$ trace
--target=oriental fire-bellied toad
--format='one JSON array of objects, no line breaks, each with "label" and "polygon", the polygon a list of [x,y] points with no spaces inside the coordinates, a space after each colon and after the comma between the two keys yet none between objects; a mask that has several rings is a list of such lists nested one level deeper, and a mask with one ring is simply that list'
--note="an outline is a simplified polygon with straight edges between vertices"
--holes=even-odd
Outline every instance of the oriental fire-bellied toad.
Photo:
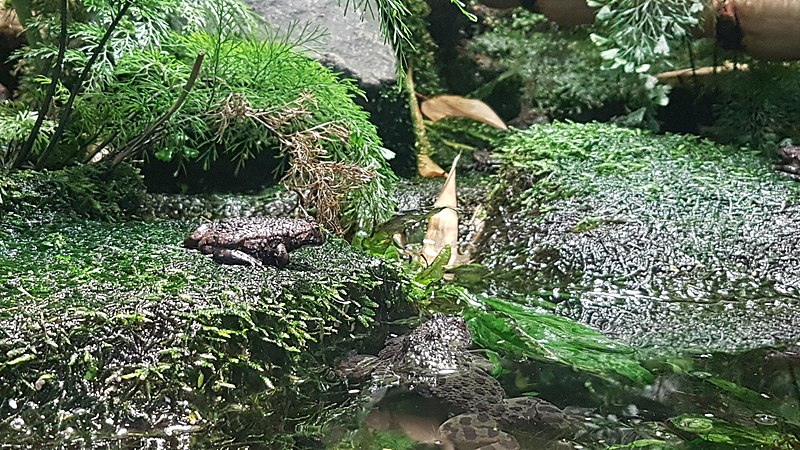
[{"label": "oriental fire-bellied toad", "polygon": [[284,218],[251,217],[232,219],[204,224],[197,228],[184,242],[185,247],[198,250],[204,254],[211,254],[214,260],[223,264],[232,264],[258,266],[265,264],[285,267],[289,261],[289,251],[308,245],[323,245],[326,237],[318,224],[311,220],[304,219]]},{"label": "oriental fire-bellied toad", "polygon": [[791,145],[791,142],[786,141],[777,149],[777,153],[782,162],[774,166],[775,170],[782,172],[793,179],[800,180],[800,146]]},{"label": "oriental fire-bellied toad", "polygon": [[357,355],[346,359],[339,366],[337,372],[349,378],[371,379],[371,390],[376,391],[394,386],[418,393],[424,397],[436,398],[450,417],[438,427],[439,440],[445,448],[491,450],[515,450],[520,448],[517,438],[508,433],[509,428],[519,427],[529,429],[558,431],[572,427],[575,418],[551,403],[535,397],[507,398],[501,384],[479,366],[480,361],[467,350],[472,341],[470,333],[463,318],[437,315],[406,335],[390,338],[377,356]]}]

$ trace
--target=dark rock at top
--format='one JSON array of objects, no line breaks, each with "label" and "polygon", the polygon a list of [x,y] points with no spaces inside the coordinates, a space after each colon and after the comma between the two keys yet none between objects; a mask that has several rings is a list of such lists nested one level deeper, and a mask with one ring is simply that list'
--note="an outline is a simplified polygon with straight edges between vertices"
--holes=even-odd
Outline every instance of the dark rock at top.
[{"label": "dark rock at top", "polygon": [[378,21],[368,12],[362,15],[360,11],[346,10],[344,1],[341,5],[333,0],[294,0],[290,2],[275,0],[244,0],[275,29],[285,31],[292,22],[298,22],[300,27],[307,23],[313,28],[318,26],[327,30],[328,34],[322,42],[313,46],[315,51],[308,54],[327,66],[332,67],[358,80],[362,89],[395,83],[396,79],[395,57],[390,46],[385,44],[380,34]]},{"label": "dark rock at top", "polygon": [[347,1],[338,2],[334,0],[293,0],[289,2],[277,0],[245,0],[273,29],[284,30],[294,21],[301,27],[308,23],[312,29],[317,26],[327,29],[328,35],[320,42],[309,46],[314,50],[307,53],[325,65],[343,73],[344,77],[354,78],[365,93],[365,98],[358,97],[354,100],[371,114],[371,122],[375,124],[385,147],[396,153],[397,157],[391,161],[392,169],[401,176],[410,176],[415,173],[413,132],[404,95],[397,89],[396,60],[392,48],[385,43],[380,33],[378,20],[368,12],[352,11],[352,1],[347,9]]}]

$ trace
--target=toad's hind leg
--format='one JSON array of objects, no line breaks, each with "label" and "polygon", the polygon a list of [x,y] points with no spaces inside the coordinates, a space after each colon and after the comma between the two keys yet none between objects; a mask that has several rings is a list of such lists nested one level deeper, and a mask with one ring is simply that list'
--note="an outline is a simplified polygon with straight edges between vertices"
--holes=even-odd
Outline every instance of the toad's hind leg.
[{"label": "toad's hind leg", "polygon": [[447,420],[439,427],[439,433],[442,441],[450,444],[456,449],[493,450],[520,450],[519,442],[511,435],[499,429],[499,424],[487,414],[483,413],[476,414],[463,414]]},{"label": "toad's hind leg", "polygon": [[248,265],[256,267],[262,266],[261,261],[244,252],[235,249],[215,248],[212,255],[213,260],[221,264],[240,265]]}]

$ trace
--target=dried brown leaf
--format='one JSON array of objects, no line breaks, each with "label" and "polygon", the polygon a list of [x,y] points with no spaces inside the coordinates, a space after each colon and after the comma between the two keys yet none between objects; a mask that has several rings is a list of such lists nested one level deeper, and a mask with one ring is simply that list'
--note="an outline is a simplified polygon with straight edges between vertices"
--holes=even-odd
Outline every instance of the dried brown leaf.
[{"label": "dried brown leaf", "polygon": [[424,115],[434,122],[447,117],[465,117],[482,122],[499,129],[507,130],[508,128],[503,121],[490,107],[480,100],[472,99],[468,99],[460,96],[448,95],[441,95],[428,99],[421,104],[421,110]]}]

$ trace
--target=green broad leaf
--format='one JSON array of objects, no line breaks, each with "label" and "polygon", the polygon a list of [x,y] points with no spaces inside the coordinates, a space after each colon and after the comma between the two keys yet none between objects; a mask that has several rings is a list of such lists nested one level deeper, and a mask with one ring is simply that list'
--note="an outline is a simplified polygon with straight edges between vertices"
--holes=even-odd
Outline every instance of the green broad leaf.
[{"label": "green broad leaf", "polygon": [[454,274],[460,285],[479,285],[490,275],[491,271],[486,267],[480,264],[473,263],[471,264],[465,264],[456,266],[449,270],[450,273]]},{"label": "green broad leaf", "polygon": [[615,375],[620,375],[642,385],[653,382],[653,375],[638,362],[636,350],[608,338],[597,331],[583,325],[562,317],[538,312],[532,309],[497,298],[485,297],[478,300],[493,311],[489,312],[473,307],[465,312],[473,337],[478,344],[488,349],[513,356],[570,365],[577,370],[589,372],[605,378],[613,379]]},{"label": "green broad leaf", "polygon": [[449,246],[445,246],[439,253],[432,263],[418,274],[416,276],[414,281],[426,286],[438,281],[441,280],[445,273],[445,266],[449,261],[451,253],[451,249]]},{"label": "green broad leaf", "polygon": [[706,379],[706,381],[729,393],[730,393],[741,400],[751,403],[759,402],[763,399],[759,393],[750,389],[719,377],[712,376],[711,378]]},{"label": "green broad leaf", "polygon": [[32,353],[27,353],[10,360],[5,363],[6,366],[12,366],[16,365],[35,359],[35,355],[31,354]]},{"label": "green broad leaf", "polygon": [[776,449],[793,449],[800,445],[800,440],[795,436],[781,433],[773,428],[736,425],[721,419],[689,414],[685,414],[672,419],[671,423],[679,430],[695,434],[701,441],[727,445],[736,448],[752,448],[760,446]]},{"label": "green broad leaf", "polygon": [[705,379],[705,381],[715,386],[745,404],[751,409],[763,413],[767,413],[795,426],[800,426],[800,412],[795,408],[784,408],[782,404],[778,404],[756,391],[716,376]]},{"label": "green broad leaf", "polygon": [[607,448],[610,450],[621,450],[640,449],[659,450],[661,449],[674,448],[665,441],[654,439],[641,439],[622,445],[615,445]]}]

